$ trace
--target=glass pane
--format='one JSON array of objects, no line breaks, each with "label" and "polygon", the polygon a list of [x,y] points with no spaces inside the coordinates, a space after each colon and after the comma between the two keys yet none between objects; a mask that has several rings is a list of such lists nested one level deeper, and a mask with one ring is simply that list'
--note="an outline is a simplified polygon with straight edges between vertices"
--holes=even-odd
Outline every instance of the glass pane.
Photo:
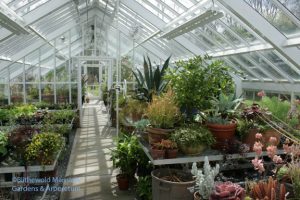
[{"label": "glass pane", "polygon": [[41,62],[41,81],[44,82],[53,82],[54,80],[54,72],[53,67],[54,69],[54,63],[53,56],[51,56]]},{"label": "glass pane", "polygon": [[39,88],[37,84],[26,84],[26,102],[28,103],[39,102]]},{"label": "glass pane", "polygon": [[[62,64],[58,65],[60,66],[56,68],[56,82],[68,82],[69,80],[69,76],[68,69],[69,63],[67,60],[66,62],[62,62]],[[57,64],[59,63],[57,60]]]},{"label": "glass pane", "polygon": [[291,20],[290,20],[288,16],[274,4],[269,0],[243,0],[246,2],[264,17],[268,21],[280,31],[288,37],[289,37],[300,34],[300,28]]},{"label": "glass pane", "polygon": [[27,65],[25,67],[25,81],[28,82],[38,82],[39,80],[39,67],[35,66]]},{"label": "glass pane", "polygon": [[64,104],[69,103],[69,85],[67,84],[58,84],[56,85],[57,97],[57,103]]},{"label": "glass pane", "polygon": [[72,99],[71,97],[72,103],[76,103],[76,105],[78,101],[77,97],[78,93],[77,84],[72,84],[71,87],[71,95]]},{"label": "glass pane", "polygon": [[53,84],[41,84],[42,102],[43,101],[49,103],[54,103],[54,93]]},{"label": "glass pane", "polygon": [[23,103],[23,94],[24,96],[23,89],[23,84],[16,84],[12,83],[10,87],[11,95],[11,102],[14,103]]},{"label": "glass pane", "polygon": [[8,103],[8,78],[0,78],[0,105],[7,105]]},{"label": "glass pane", "polygon": [[294,15],[300,20],[300,1],[298,0],[279,0],[279,2],[280,2]]}]

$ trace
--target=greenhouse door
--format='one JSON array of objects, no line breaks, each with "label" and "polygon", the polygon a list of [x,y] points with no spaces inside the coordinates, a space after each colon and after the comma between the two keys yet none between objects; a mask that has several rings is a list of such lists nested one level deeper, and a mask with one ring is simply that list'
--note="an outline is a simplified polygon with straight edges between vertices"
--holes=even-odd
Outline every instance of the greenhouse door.
[{"label": "greenhouse door", "polygon": [[112,85],[112,58],[102,58],[90,56],[77,56],[78,62],[78,78],[77,76],[78,84],[78,106],[80,113],[80,120],[82,123],[82,109],[84,104],[88,104],[91,101],[98,103],[102,98],[102,92],[101,88],[103,84],[106,84],[108,89],[110,89]]}]

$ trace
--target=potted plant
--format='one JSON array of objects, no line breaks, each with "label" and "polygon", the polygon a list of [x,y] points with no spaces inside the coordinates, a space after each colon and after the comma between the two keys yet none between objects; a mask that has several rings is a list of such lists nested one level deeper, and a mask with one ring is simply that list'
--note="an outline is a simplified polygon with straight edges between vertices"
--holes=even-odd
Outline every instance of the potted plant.
[{"label": "potted plant", "polygon": [[134,180],[134,175],[136,171],[137,163],[137,155],[139,154],[140,150],[137,138],[136,136],[132,136],[123,134],[118,138],[116,148],[111,151],[111,158],[113,162],[114,167],[116,167],[120,169],[120,173],[116,176],[117,180],[118,186],[120,190],[127,190],[129,187],[129,182],[130,180]]},{"label": "potted plant", "polygon": [[241,101],[243,99],[236,99],[234,94],[226,95],[222,93],[221,93],[218,98],[213,97],[211,101],[212,109],[209,110],[210,114],[210,115],[207,119],[207,126],[214,136],[216,140],[216,142],[214,146],[214,148],[221,150],[227,149],[228,147],[228,143],[229,141],[230,143],[234,136],[237,125],[236,121],[234,120],[233,119],[233,115],[238,105]]},{"label": "potted plant", "polygon": [[176,142],[173,141],[168,139],[166,140],[163,139],[161,142],[162,145],[166,152],[165,157],[166,158],[168,159],[175,158],[177,157],[178,149]]},{"label": "potted plant", "polygon": [[194,200],[200,200],[201,198],[205,200],[208,200],[212,192],[215,182],[214,180],[218,173],[220,168],[218,163],[213,169],[210,165],[209,162],[207,155],[206,157],[205,155],[203,170],[199,170],[196,163],[193,163],[191,172],[196,178],[196,184],[194,190]]},{"label": "potted plant", "polygon": [[210,98],[213,97],[218,97],[220,93],[230,93],[234,91],[234,82],[229,72],[232,72],[232,68],[225,66],[223,62],[219,60],[214,60],[212,61],[210,57],[206,56],[202,57],[198,55],[197,57],[190,59],[187,61],[178,61],[175,66],[166,77],[170,82],[171,87],[174,92],[175,99],[180,108],[185,114],[187,120],[192,121],[195,115],[198,111],[202,111],[207,109],[211,107]]},{"label": "potted plant", "polygon": [[206,147],[212,145],[215,141],[212,134],[211,133],[207,128],[200,126],[196,124],[197,125],[191,125],[177,129],[171,136],[171,140],[176,142],[178,144],[179,148],[184,154],[189,155],[197,155],[201,153]]},{"label": "potted plant", "polygon": [[168,92],[161,96],[154,96],[146,111],[146,114],[150,122],[151,126],[147,128],[147,130],[149,137],[149,142],[150,144],[161,141],[161,139],[167,139],[169,133],[173,131],[174,125],[177,120],[179,117],[179,110],[175,103],[173,97],[172,92],[170,89]]},{"label": "potted plant", "polygon": [[152,200],[152,183],[151,176],[147,176],[143,177],[139,177],[138,180],[136,187],[136,191],[137,197],[138,200]]},{"label": "potted plant", "polygon": [[7,153],[8,138],[6,134],[4,132],[0,131],[0,163],[4,160]]},{"label": "potted plant", "polygon": [[41,133],[39,134],[38,134],[33,137],[31,142],[27,147],[25,151],[25,158],[27,162],[28,163],[33,164],[31,163],[36,163],[43,165],[48,165],[52,164],[55,159],[57,155],[64,145],[64,140],[59,134],[55,133]]},{"label": "potted plant", "polygon": [[164,148],[161,142],[157,142],[152,144],[151,145],[150,152],[153,159],[164,159],[165,157],[166,150]]},{"label": "potted plant", "polygon": [[149,57],[147,57],[148,61],[148,63],[145,58],[144,56],[144,63],[143,65],[144,69],[144,73],[142,73],[138,68],[137,70],[138,74],[134,71],[133,70],[133,75],[135,76],[137,83],[136,95],[138,99],[143,100],[150,102],[152,101],[152,96],[155,95],[159,95],[163,92],[166,87],[168,83],[164,78],[165,73],[168,68],[171,56],[167,58],[167,59],[164,63],[161,69],[160,66],[156,66],[156,68],[152,67],[151,62]]}]

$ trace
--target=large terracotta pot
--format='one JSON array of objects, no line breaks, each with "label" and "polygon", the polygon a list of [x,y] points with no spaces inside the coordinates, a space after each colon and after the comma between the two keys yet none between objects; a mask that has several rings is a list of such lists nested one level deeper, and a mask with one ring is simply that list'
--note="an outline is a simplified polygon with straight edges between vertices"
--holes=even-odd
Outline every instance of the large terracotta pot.
[{"label": "large terracotta pot", "polygon": [[128,176],[122,175],[124,174],[118,174],[116,177],[119,189],[122,190],[128,190],[129,186],[129,180]]},{"label": "large terracotta pot", "polygon": [[167,149],[166,152],[166,158],[169,159],[176,158],[178,153],[178,149]]},{"label": "large terracotta pot", "polygon": [[234,137],[237,124],[236,122],[233,122],[229,124],[207,124],[207,127],[211,132],[216,140],[216,142],[213,146],[214,149],[223,150],[228,148],[228,142],[230,142]]},{"label": "large terracotta pot", "polygon": [[174,129],[165,129],[149,127],[145,130],[148,132],[149,143],[152,144],[156,143],[161,142],[162,139],[167,139],[170,133],[174,131]]},{"label": "large terracotta pot", "polygon": [[[268,145],[270,137],[274,137],[278,140],[277,141],[275,145],[278,145],[280,142],[280,137],[281,137],[280,133],[273,129],[268,129],[270,130],[267,130],[262,133],[262,137],[261,141],[264,146],[263,145],[263,150],[266,150],[266,148]],[[242,139],[242,142],[249,145],[251,151],[253,151],[253,146],[256,141],[255,135],[259,132],[259,130],[255,128],[251,128],[253,129],[249,129],[249,131],[247,135]]]}]

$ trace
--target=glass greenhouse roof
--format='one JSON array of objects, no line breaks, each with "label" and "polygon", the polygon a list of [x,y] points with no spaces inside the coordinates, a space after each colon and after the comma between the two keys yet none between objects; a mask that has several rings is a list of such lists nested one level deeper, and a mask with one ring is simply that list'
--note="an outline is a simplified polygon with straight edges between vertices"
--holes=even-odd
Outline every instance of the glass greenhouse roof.
[{"label": "glass greenhouse roof", "polygon": [[[2,0],[0,6],[0,80],[6,80],[8,76],[11,82],[18,82],[23,76],[23,72],[25,68],[25,78],[32,73],[32,77],[27,80],[39,80],[38,74],[45,75],[55,68],[63,66],[76,56],[91,55],[114,58],[126,56],[131,56],[137,66],[142,64],[144,55],[149,55],[155,63],[160,63],[172,54],[172,62],[200,55],[208,54],[214,58],[223,60],[227,65],[243,72],[242,82],[253,82],[296,83],[300,82],[300,0],[245,0],[241,1],[231,0],[113,0]],[[218,17],[211,19],[203,16],[209,16],[209,12],[219,13]],[[195,23],[195,18],[202,23]]]}]

